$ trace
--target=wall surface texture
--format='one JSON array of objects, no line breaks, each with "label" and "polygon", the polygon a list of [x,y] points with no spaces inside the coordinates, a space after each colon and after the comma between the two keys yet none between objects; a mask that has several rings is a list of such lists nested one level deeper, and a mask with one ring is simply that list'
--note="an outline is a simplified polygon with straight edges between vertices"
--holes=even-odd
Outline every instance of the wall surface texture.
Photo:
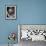
[{"label": "wall surface texture", "polygon": [[[12,32],[16,32],[17,35],[18,30],[17,25],[20,24],[46,24],[46,0],[0,0],[0,44],[7,44],[8,43],[8,39],[7,38],[9,33]],[[15,4],[17,8],[17,19],[15,20],[5,20],[5,5],[7,5],[8,4],[12,4],[10,5]],[[17,39],[18,39],[17,37],[16,41],[17,43]]]}]

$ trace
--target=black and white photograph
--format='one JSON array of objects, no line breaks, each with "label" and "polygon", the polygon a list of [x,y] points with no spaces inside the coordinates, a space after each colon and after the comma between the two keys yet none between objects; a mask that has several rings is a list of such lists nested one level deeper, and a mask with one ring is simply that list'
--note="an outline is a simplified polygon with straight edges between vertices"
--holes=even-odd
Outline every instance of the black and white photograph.
[{"label": "black and white photograph", "polygon": [[46,40],[46,25],[36,25],[32,24],[34,25],[28,24],[19,24],[18,27],[18,36],[19,40],[18,41],[20,42],[20,46],[31,46],[33,43],[33,46],[35,42],[36,45],[42,43],[40,42],[45,42]]},{"label": "black and white photograph", "polygon": [[6,11],[5,15],[6,13],[5,19],[14,19],[12,20],[16,19],[16,5],[6,5]]}]

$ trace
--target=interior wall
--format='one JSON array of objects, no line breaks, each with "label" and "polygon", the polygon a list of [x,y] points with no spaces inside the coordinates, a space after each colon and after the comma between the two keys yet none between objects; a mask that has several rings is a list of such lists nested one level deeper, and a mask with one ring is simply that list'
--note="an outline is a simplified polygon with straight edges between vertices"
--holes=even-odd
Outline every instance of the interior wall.
[{"label": "interior wall", "polygon": [[[9,32],[16,32],[17,35],[18,30],[17,25],[20,24],[46,24],[46,0],[0,0],[0,44],[7,44],[8,43],[8,39],[7,39]],[[5,20],[5,5],[7,5],[8,4],[12,4],[10,5],[15,4],[16,4],[17,10],[17,19],[15,20]],[[17,41],[16,40],[16,42],[17,42]]]},{"label": "interior wall", "polygon": [[24,24],[26,25],[20,25],[21,30],[28,30],[26,29],[31,30],[45,30],[46,32],[46,25],[35,25],[27,24],[29,25]]}]

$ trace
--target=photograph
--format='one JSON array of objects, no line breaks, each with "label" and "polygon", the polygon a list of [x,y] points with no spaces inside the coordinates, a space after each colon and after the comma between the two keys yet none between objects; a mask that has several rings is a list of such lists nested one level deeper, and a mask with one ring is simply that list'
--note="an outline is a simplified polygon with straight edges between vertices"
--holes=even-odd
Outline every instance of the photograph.
[{"label": "photograph", "polygon": [[6,5],[6,9],[4,10],[6,10],[6,14],[5,19],[12,19],[10,20],[14,19],[12,20],[16,19],[16,5]]}]

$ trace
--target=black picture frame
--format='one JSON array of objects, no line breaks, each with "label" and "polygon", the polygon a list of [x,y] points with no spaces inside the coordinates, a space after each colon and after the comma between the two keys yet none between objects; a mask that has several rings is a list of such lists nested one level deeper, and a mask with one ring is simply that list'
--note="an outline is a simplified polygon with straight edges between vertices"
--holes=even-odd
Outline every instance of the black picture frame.
[{"label": "black picture frame", "polygon": [[[9,5],[5,5],[5,20],[16,20],[16,5],[14,4],[11,5],[10,3]],[[8,10],[9,9],[10,9],[10,7],[13,11],[11,12],[14,13],[9,15]],[[9,10],[9,11],[10,11],[11,10]],[[9,16],[9,17],[8,18],[8,16]]]}]

